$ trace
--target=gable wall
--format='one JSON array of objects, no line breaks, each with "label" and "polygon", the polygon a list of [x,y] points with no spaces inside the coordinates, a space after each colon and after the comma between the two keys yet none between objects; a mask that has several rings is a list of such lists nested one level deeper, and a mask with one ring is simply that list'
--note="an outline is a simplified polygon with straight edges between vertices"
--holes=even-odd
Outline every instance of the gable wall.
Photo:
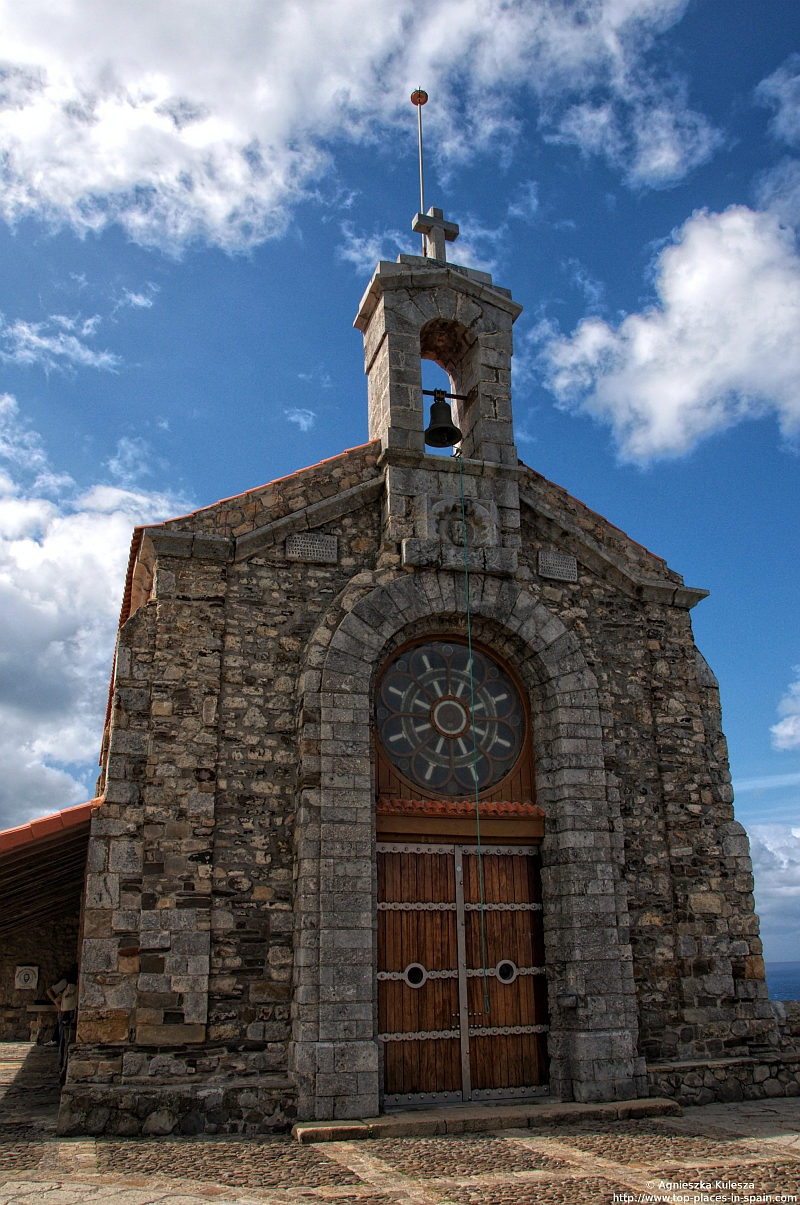
[{"label": "gable wall", "polygon": [[[374,565],[380,546],[381,504],[377,500],[317,529],[338,537],[338,564],[328,565],[287,561],[282,541],[239,563],[159,552],[151,599],[121,628],[104,802],[93,825],[82,972],[81,1028],[62,1103],[61,1132],[139,1132],[159,1102],[187,1134],[200,1125],[208,1132],[286,1125],[294,1115],[294,1091],[286,1072],[292,973],[293,826],[297,788],[297,683],[303,651],[321,612],[361,570]],[[330,483],[319,472],[305,494],[310,503],[352,485],[352,464],[339,457]],[[361,456],[361,476],[368,481],[375,467]],[[219,521],[207,528],[229,535]]]},{"label": "gable wall", "polygon": [[[604,731],[604,750],[609,789],[618,801],[624,844],[624,866],[639,1009],[640,1051],[650,1059],[679,1059],[748,1053],[747,1042],[761,1042],[775,1026],[767,996],[747,837],[734,818],[727,753],[715,680],[695,648],[689,610],[632,598],[580,564],[576,585],[538,578],[537,551],[554,547],[551,524],[541,524],[529,508],[523,507],[520,558],[548,606],[579,639],[599,684]],[[626,538],[572,499],[569,517],[580,522],[595,541],[632,563],[638,572],[652,571],[659,559]],[[551,509],[558,501],[557,489],[539,477],[536,492]]]},{"label": "gable wall", "polygon": [[[339,539],[337,565],[287,562],[282,539],[237,562],[206,541],[161,542],[152,594],[121,629],[105,801],[94,818],[82,974],[81,1032],[62,1106],[61,1132],[140,1132],[141,1126],[232,1131],[287,1124],[295,1111],[296,1087],[287,1066],[293,974],[297,1010],[305,1005],[303,967],[293,967],[294,825],[300,794],[320,787],[320,740],[332,739],[313,708],[298,716],[311,638],[322,648],[340,620],[325,620],[334,599],[340,610],[382,581],[408,581],[421,570],[403,569],[400,545],[388,538],[380,500],[314,527]],[[597,684],[605,769],[591,769],[593,787],[603,782],[619,941],[631,942],[639,1015],[639,1053],[658,1059],[738,1052],[772,1027],[761,963],[746,837],[733,820],[726,751],[713,679],[694,649],[688,609],[668,604],[683,581],[652,554],[537,474],[524,470],[519,488],[551,517],[522,506],[517,581],[478,574],[472,579],[487,598],[507,599],[520,586],[547,610]],[[380,476],[374,444],[163,527],[167,532],[239,537]],[[657,583],[661,600],[643,601],[630,581],[582,562],[575,586],[538,577],[539,549],[575,550],[574,538],[560,544],[553,514],[639,580]],[[598,1028],[596,999],[577,996],[564,1035]],[[566,844],[551,863],[566,884],[571,853]],[[581,768],[581,732],[562,736]],[[553,1034],[553,1054],[566,1066],[568,1041]],[[312,935],[297,956],[313,957]]]},{"label": "gable wall", "polygon": [[381,475],[377,462],[380,447],[377,441],[373,441],[265,485],[164,523],[164,529],[217,535],[235,538],[290,515]]}]

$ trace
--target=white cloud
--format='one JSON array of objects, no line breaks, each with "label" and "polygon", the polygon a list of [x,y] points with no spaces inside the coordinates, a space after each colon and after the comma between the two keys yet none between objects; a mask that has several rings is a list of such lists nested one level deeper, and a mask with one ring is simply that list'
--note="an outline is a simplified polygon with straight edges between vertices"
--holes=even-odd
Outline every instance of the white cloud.
[{"label": "white cloud", "polygon": [[757,197],[760,208],[767,209],[776,214],[788,226],[800,227],[800,162],[795,159],[786,158],[774,168],[762,175],[757,184]]},{"label": "white cloud", "polygon": [[[773,135],[790,146],[800,146],[800,55],[794,53],[770,76],[756,88],[756,98],[776,111],[770,124]],[[779,215],[781,220],[796,227],[800,227],[800,161],[788,157],[763,174],[758,182],[758,203],[763,208],[768,208]]]},{"label": "white cloud", "polygon": [[118,439],[116,453],[108,462],[108,467],[115,479],[126,488],[134,486],[141,477],[151,475],[150,461],[151,449],[145,440],[139,437],[131,437],[125,436]]},{"label": "white cloud", "polygon": [[657,259],[656,272],[657,306],[629,316],[616,327],[594,316],[583,320],[570,337],[549,338],[543,353],[549,384],[562,405],[580,409],[610,424],[625,459],[637,461],[686,453],[703,437],[749,417],[775,414],[786,437],[800,430],[800,261],[792,232],[782,226],[776,214],[734,205],[721,214],[695,212]]},{"label": "white cloud", "polygon": [[602,309],[604,305],[605,287],[603,283],[595,279],[586,267],[577,258],[569,258],[562,266],[564,270],[569,272],[570,280],[575,287],[583,292],[589,311]]},{"label": "white cloud", "polygon": [[797,933],[800,928],[800,839],[791,827],[780,824],[757,824],[749,826],[755,885],[756,907],[761,919],[761,931],[765,946],[765,955],[768,961],[797,961]]},{"label": "white cloud", "polygon": [[556,138],[613,160],[633,184],[661,186],[675,181],[712,151],[716,137],[703,117],[689,110],[680,81],[651,71],[646,58],[657,38],[682,17],[688,0],[598,0],[579,7],[551,0],[358,0],[244,1],[232,6],[206,0],[187,5],[171,0],[144,7],[127,0],[110,5],[100,0],[28,1],[4,9],[3,66],[0,72],[0,153],[4,161],[0,207],[9,221],[31,213],[87,231],[117,220],[138,243],[177,249],[198,237],[230,249],[247,247],[284,229],[287,208],[329,169],[336,138],[414,137],[409,91],[423,80],[433,100],[426,113],[431,140],[443,163],[468,160],[476,149],[513,141],[518,125],[514,105],[525,90],[539,100],[542,127]]},{"label": "white cloud", "polygon": [[342,222],[341,227],[344,242],[336,249],[340,259],[353,265],[358,272],[371,272],[378,261],[385,260],[394,261],[399,252],[410,254],[421,254],[421,243],[412,243],[412,238],[420,237],[393,230],[388,230],[367,235],[357,234],[352,222]]},{"label": "white cloud", "polygon": [[[20,419],[16,401],[10,394],[2,394],[0,398],[0,458],[29,473],[33,472],[37,474],[48,471],[47,457],[38,434],[26,427]],[[8,482],[8,478],[3,479]]]},{"label": "white cloud", "polygon": [[767,790],[783,788],[787,786],[800,785],[800,772],[781,775],[767,775],[755,778],[743,780],[736,780],[733,785],[736,795],[749,792],[760,792]]},{"label": "white cloud", "polygon": [[775,114],[770,124],[774,136],[790,145],[800,144],[800,55],[794,53],[777,70],[759,84],[756,90],[756,96],[759,101],[775,110]]},{"label": "white cloud", "polygon": [[519,188],[516,198],[508,206],[508,216],[530,223],[534,220],[539,208],[538,186],[535,181],[530,180]]},{"label": "white cloud", "polygon": [[486,227],[469,214],[460,224],[460,232],[457,242],[449,244],[447,250],[448,259],[465,266],[492,273],[497,270],[509,233],[508,223],[504,222],[495,227]]},{"label": "white cloud", "polygon": [[314,425],[316,417],[316,413],[307,408],[294,408],[285,410],[284,414],[287,420],[297,425],[302,432],[308,432]]},{"label": "white cloud", "polygon": [[588,101],[571,106],[560,121],[557,134],[550,136],[549,141],[573,143],[585,154],[595,153],[603,156],[614,166],[622,170],[628,183],[635,187],[663,188],[673,185],[695,167],[707,160],[721,143],[721,134],[713,129],[704,117],[688,108],[684,88],[678,84],[666,89],[655,88],[651,82],[628,78],[620,82],[618,95],[598,104]]},{"label": "white cloud", "polygon": [[798,676],[797,680],[790,684],[788,691],[779,705],[778,712],[783,718],[771,728],[772,743],[775,748],[783,751],[795,749],[800,749],[800,666],[795,666],[794,671]]},{"label": "white cloud", "polygon": [[[597,317],[586,317],[569,337],[563,337],[550,322],[541,323],[528,339],[544,348],[539,358],[547,382],[562,406],[585,411],[611,426],[623,459],[640,462],[687,453],[703,438],[745,419],[774,414],[785,437],[793,438],[800,429],[800,260],[792,227],[800,230],[800,161],[788,157],[756,180],[758,210],[733,205],[723,213],[695,212],[673,236],[673,244],[660,252],[655,265],[657,304],[614,325]],[[790,145],[800,145],[800,55],[795,54],[756,88],[756,99],[773,108],[772,134]],[[773,730],[774,744],[782,749],[800,733],[800,720],[789,714]],[[603,124],[603,112],[596,110],[583,137],[588,145]],[[667,133],[649,143],[653,154],[670,156]],[[647,120],[657,121],[657,106],[652,106]],[[599,303],[586,293],[591,308]],[[606,154],[614,157],[610,140]]]},{"label": "white cloud", "polygon": [[53,315],[45,322],[26,322],[19,319],[7,325],[0,314],[0,357],[4,362],[27,366],[38,364],[47,372],[58,370],[71,371],[78,367],[90,367],[114,372],[121,363],[120,358],[107,350],[97,351],[89,347],[84,340],[95,335],[101,319],[96,315],[88,319],[72,318],[62,315]]},{"label": "white cloud", "polygon": [[321,365],[313,369],[306,372],[299,372],[297,375],[298,379],[308,384],[314,384],[324,389],[329,389],[333,387],[333,380],[329,372]]},{"label": "white cloud", "polygon": [[154,294],[158,292],[158,288],[155,284],[148,283],[147,288],[148,292],[134,292],[128,289],[124,289],[122,293],[115,301],[112,314],[116,313],[120,309],[125,307],[138,308],[152,308],[154,301]]},{"label": "white cloud", "polygon": [[136,523],[157,521],[185,507],[183,501],[101,484],[60,504],[39,495],[31,476],[42,477],[47,462],[37,436],[21,424],[15,402],[7,396],[0,400],[0,455],[6,458],[10,471],[0,477],[0,757],[4,769],[0,785],[0,829],[89,798],[93,790],[112,657],[132,529]]}]

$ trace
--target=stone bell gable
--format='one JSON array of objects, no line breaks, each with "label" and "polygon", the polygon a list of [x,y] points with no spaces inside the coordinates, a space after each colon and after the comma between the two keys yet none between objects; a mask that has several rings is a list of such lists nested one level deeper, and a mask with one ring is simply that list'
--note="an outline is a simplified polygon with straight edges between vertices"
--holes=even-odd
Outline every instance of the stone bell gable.
[{"label": "stone bell gable", "polygon": [[462,448],[464,457],[515,467],[517,462],[511,408],[512,324],[523,310],[508,291],[493,284],[490,274],[448,264],[433,266],[420,257],[403,255],[397,264],[381,261],[361,302],[355,325],[364,335],[365,369],[368,380],[369,435],[381,439],[382,449],[424,453],[420,359],[435,360],[450,375],[455,394],[470,400],[456,402],[455,419],[463,434]]},{"label": "stone bell gable", "polygon": [[[522,1098],[547,1092],[580,1102],[647,1096],[657,1064],[660,1087],[711,1058],[745,1059],[777,1040],[764,980],[746,837],[735,819],[716,680],[694,645],[689,610],[705,595],[624,533],[518,460],[514,444],[510,389],[511,329],[521,307],[485,273],[404,255],[398,264],[380,263],[358,311],[368,377],[370,442],[268,485],[134,534],[120,628],[88,861],[78,1027],[59,1122],[62,1133],[242,1132],[287,1127],[295,1117],[370,1117],[391,1102]],[[481,907],[469,896],[477,854],[464,803],[424,789],[381,736],[380,682],[410,649],[444,649],[455,665],[471,639],[485,667],[517,695],[517,768],[479,790],[489,867],[513,867],[520,884],[491,906],[490,941],[515,933],[520,952],[481,971],[496,1012],[474,1021],[476,968],[468,934]],[[426,454],[420,360],[427,356],[450,373],[463,456]],[[452,968],[391,951],[391,919],[399,911],[468,935]],[[438,873],[443,897],[392,897],[392,867],[405,857],[405,883]],[[439,1020],[420,1021],[428,1000],[441,1003]],[[467,696],[452,697],[451,714],[467,714]]]}]

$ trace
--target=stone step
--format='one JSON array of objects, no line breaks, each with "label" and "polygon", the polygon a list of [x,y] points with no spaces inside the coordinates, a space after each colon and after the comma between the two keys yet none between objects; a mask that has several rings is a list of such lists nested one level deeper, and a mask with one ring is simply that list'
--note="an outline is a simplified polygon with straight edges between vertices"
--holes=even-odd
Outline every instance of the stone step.
[{"label": "stone step", "polygon": [[301,1144],[374,1138],[423,1137],[450,1134],[524,1128],[589,1120],[623,1120],[659,1116],[682,1116],[682,1108],[674,1101],[662,1098],[649,1098],[622,1102],[600,1103],[558,1102],[553,1100],[511,1105],[450,1106],[423,1110],[396,1111],[373,1118],[342,1120],[297,1122],[292,1129],[292,1134]]}]

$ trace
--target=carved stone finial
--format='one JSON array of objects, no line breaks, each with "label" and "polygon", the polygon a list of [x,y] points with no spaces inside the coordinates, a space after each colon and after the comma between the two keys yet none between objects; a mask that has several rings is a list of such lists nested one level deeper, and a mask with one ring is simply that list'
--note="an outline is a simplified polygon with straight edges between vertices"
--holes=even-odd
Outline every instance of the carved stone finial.
[{"label": "carved stone finial", "polygon": [[425,235],[425,253],[427,257],[443,265],[446,261],[446,241],[454,241],[459,236],[459,228],[458,224],[444,220],[442,210],[432,206],[426,214],[417,213],[412,224],[412,231]]}]

